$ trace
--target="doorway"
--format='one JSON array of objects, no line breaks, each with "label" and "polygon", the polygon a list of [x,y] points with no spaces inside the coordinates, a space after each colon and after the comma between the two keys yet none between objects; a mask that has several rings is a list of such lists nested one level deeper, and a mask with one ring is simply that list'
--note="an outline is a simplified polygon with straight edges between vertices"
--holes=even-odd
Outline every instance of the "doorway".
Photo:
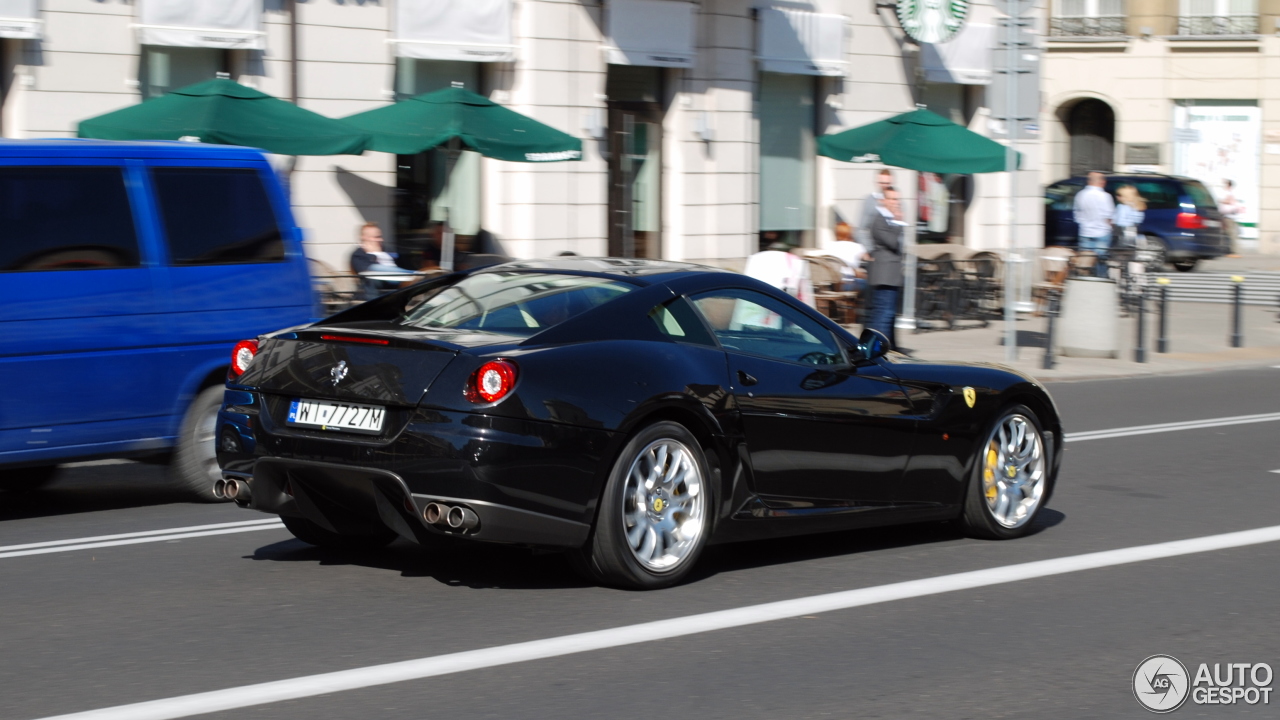
[{"label": "doorway", "polygon": [[662,76],[660,68],[610,65],[607,82],[608,110],[608,254],[613,257],[636,258],[658,258],[662,256],[661,226],[662,166]]},{"label": "doorway", "polygon": [[1111,172],[1114,168],[1114,135],[1115,121],[1113,109],[1105,102],[1095,99],[1084,99],[1072,106],[1067,113],[1066,125],[1070,138],[1070,172],[1072,176],[1084,175],[1091,171]]}]

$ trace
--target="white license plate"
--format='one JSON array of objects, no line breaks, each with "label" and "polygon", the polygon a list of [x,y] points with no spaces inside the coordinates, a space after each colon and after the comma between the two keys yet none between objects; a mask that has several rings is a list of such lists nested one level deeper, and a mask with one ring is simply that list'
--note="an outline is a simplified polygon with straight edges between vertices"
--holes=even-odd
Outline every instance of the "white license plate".
[{"label": "white license plate", "polygon": [[287,419],[287,425],[328,430],[375,434],[381,432],[387,411],[384,407],[334,401],[295,399],[291,403]]}]

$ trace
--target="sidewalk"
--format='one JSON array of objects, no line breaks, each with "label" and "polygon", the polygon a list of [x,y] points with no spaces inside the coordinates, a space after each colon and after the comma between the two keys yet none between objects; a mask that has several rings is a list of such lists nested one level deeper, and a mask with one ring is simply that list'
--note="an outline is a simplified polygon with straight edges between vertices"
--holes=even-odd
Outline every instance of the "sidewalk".
[{"label": "sidewalk", "polygon": [[1042,380],[1073,380],[1200,372],[1229,368],[1280,365],[1280,328],[1276,308],[1243,307],[1244,348],[1230,348],[1231,305],[1183,302],[1169,304],[1169,354],[1155,353],[1157,317],[1152,312],[1147,315],[1147,363],[1134,362],[1136,318],[1120,319],[1120,355],[1117,359],[1065,357],[1055,352],[1055,368],[1043,370],[1045,335],[1048,319],[1021,316],[1016,326],[1018,335],[1017,361],[1006,363],[1003,344],[1004,322],[997,321],[984,328],[918,332],[899,329],[899,343],[919,359],[946,361],[988,362],[1009,365]]}]

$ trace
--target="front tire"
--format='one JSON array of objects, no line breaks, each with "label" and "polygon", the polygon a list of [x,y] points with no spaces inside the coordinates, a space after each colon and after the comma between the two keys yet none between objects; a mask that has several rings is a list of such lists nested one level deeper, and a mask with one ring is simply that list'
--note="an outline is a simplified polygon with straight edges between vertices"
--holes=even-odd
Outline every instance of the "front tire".
[{"label": "front tire", "polygon": [[330,531],[303,517],[289,516],[281,516],[282,521],[287,529],[300,541],[327,549],[364,551],[380,549],[391,543],[397,536],[394,531],[387,529],[383,532],[373,532],[366,534],[341,534]]},{"label": "front tire", "polygon": [[224,502],[213,493],[214,484],[222,477],[217,461],[214,437],[218,411],[224,398],[224,387],[214,386],[202,390],[191,403],[184,418],[178,441],[169,469],[170,482],[175,488],[199,502]]},{"label": "front tire", "polygon": [[1173,267],[1179,272],[1191,272],[1198,265],[1198,259],[1193,258],[1191,259],[1184,259],[1176,260],[1172,262]]},{"label": "front tire", "polygon": [[711,528],[712,498],[711,474],[699,441],[682,425],[664,420],[641,430],[626,444],[615,462],[606,485],[592,536],[579,553],[579,566],[598,582],[616,587],[647,590],[673,586],[687,575],[704,549]]},{"label": "front tire", "polygon": [[1049,479],[1053,449],[1035,413],[1024,405],[1013,405],[1003,410],[992,424],[975,460],[962,517],[962,525],[970,537],[989,539],[1010,539],[1027,535],[1050,492]]},{"label": "front tire", "polygon": [[16,493],[28,492],[43,486],[52,480],[57,470],[57,465],[0,470],[0,490]]}]

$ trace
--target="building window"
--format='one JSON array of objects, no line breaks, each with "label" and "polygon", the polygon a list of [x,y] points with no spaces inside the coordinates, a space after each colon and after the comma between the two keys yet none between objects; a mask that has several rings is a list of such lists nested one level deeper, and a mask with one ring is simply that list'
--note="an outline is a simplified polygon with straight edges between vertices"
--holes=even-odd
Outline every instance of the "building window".
[{"label": "building window", "polygon": [[1050,35],[1062,37],[1123,37],[1127,35],[1124,0],[1054,0],[1052,16],[1050,20]]},{"label": "building window", "polygon": [[816,169],[815,142],[817,79],[812,76],[761,72],[759,89],[760,163],[759,168],[760,250],[780,241],[793,246],[810,245],[815,218],[815,183]]},{"label": "building window", "polygon": [[1180,0],[1180,10],[1178,34],[1194,36],[1203,35],[1253,35],[1258,33],[1258,13],[1257,0]]},{"label": "building window", "polygon": [[154,46],[143,46],[141,61],[139,65],[139,82],[142,98],[146,100],[159,97],[174,89],[179,89],[202,81],[215,79],[219,73],[230,73],[230,50],[210,48]]},{"label": "building window", "polygon": [[[446,148],[436,148],[422,153],[397,156],[397,182],[395,216],[395,246],[400,255],[416,266],[419,260],[434,253],[427,245],[433,242],[430,229],[436,223],[447,222],[460,238],[458,247],[468,246],[469,239],[478,233],[481,223],[481,156],[475,152],[464,149],[451,164]],[[397,99],[402,100],[461,84],[465,89],[480,93],[481,68],[479,63],[443,60],[422,60],[400,57],[397,66]]]}]

